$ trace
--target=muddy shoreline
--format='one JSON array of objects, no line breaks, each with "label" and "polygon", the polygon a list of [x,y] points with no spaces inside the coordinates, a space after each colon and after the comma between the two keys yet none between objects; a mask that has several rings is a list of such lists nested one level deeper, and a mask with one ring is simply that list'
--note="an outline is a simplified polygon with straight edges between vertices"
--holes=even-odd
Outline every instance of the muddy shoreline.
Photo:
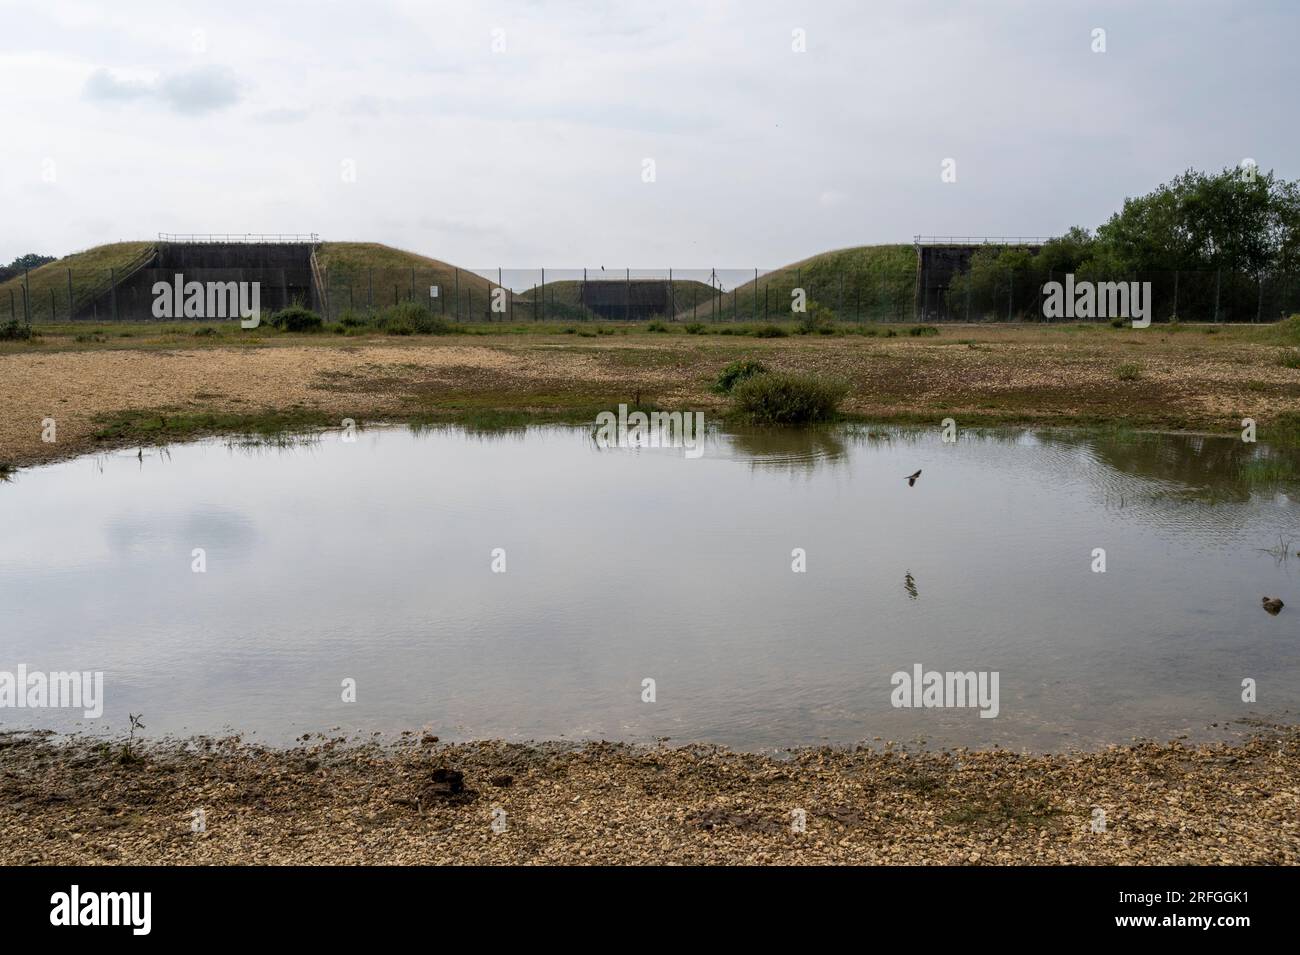
[{"label": "muddy shoreline", "polygon": [[1240,743],[1138,743],[1092,752],[1032,755],[995,751],[908,752],[894,749],[800,748],[779,758],[706,746],[483,742],[445,745],[432,736],[408,732],[394,745],[312,737],[291,748],[270,748],[231,737],[126,743],[15,732],[0,733],[0,863],[18,865],[87,864],[1259,864],[1300,865],[1300,726],[1267,725]]}]

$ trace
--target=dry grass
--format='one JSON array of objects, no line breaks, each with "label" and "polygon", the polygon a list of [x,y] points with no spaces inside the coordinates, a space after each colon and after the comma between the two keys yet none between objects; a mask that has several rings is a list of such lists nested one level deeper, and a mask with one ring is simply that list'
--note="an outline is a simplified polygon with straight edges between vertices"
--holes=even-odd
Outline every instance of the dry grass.
[{"label": "dry grass", "polygon": [[[27,465],[104,447],[104,421],[155,409],[182,415],[255,415],[290,412],[312,421],[457,419],[489,412],[581,422],[597,409],[634,399],[721,415],[730,405],[711,390],[722,368],[736,358],[756,357],[774,371],[803,372],[847,381],[851,387],[842,409],[861,419],[925,423],[952,416],[961,424],[1124,424],[1128,427],[1236,432],[1243,417],[1254,417],[1268,441],[1268,422],[1300,411],[1300,372],[1276,362],[1283,345],[1269,339],[1270,329],[1224,328],[1212,335],[1186,327],[1176,332],[1116,330],[1106,327],[944,326],[936,337],[795,336],[779,339],[646,333],[643,326],[606,336],[512,333],[508,330],[425,339],[259,334],[255,344],[231,329],[200,339],[189,329],[151,330],[132,337],[77,342],[70,331],[43,335],[36,343],[7,343],[0,352],[0,462]],[[58,444],[41,442],[41,420],[49,415],[58,421]],[[1135,380],[1117,380],[1115,368],[1139,362],[1144,372]],[[111,441],[132,444],[130,428],[115,428]]]}]

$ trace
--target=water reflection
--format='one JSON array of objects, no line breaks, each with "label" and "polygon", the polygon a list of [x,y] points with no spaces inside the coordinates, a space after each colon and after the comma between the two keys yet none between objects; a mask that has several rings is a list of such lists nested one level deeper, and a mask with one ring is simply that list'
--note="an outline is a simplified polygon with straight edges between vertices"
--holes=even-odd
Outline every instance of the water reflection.
[{"label": "water reflection", "polygon": [[[1135,734],[1206,736],[1209,724],[1300,707],[1300,646],[1294,626],[1299,562],[1288,559],[1300,526],[1289,483],[1256,481],[1251,462],[1293,456],[1220,438],[966,430],[946,445],[936,429],[843,428],[711,431],[698,461],[675,449],[597,449],[587,428],[480,430],[432,427],[318,433],[305,441],[218,441],[97,456],[22,472],[0,492],[0,606],[6,611],[0,666],[106,671],[106,725],[120,729],[128,712],[144,712],[153,732],[250,730],[277,742],[309,730],[392,731],[428,725],[445,737],[702,739],[749,747],[923,737],[935,744],[1052,748],[1122,741]],[[942,671],[995,670],[1002,674],[999,718],[973,721],[963,712],[891,708],[889,675],[919,664]],[[1240,679],[1268,674],[1268,706],[1242,706]],[[59,712],[26,712],[27,725],[71,726]],[[1288,603],[1276,616],[1260,612],[1262,594]],[[657,680],[657,703],[640,702],[644,678]],[[356,679],[357,703],[340,700],[341,680]],[[806,553],[806,573],[790,573],[793,549]],[[1107,552],[1107,573],[1093,572],[1096,549]],[[204,573],[191,569],[196,547],[207,554]],[[913,488],[900,477],[924,470]]]}]

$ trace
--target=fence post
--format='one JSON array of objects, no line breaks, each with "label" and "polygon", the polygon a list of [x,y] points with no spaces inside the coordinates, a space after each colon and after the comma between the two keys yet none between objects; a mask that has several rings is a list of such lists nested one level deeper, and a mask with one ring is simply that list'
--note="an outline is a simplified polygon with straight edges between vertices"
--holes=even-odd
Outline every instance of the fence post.
[{"label": "fence post", "polygon": [[368,310],[373,310],[374,301],[373,298],[373,266],[368,269]]},{"label": "fence post", "polygon": [[74,304],[71,268],[67,268],[67,275],[68,302],[69,310],[69,321],[71,322],[74,318]]},{"label": "fence post", "polygon": [[1179,280],[1180,276],[1180,270],[1175,270],[1174,300],[1173,305],[1172,319],[1176,320],[1178,313]]},{"label": "fence post", "polygon": [[631,293],[630,278],[630,267],[625,267],[626,296],[625,297],[625,320],[630,319],[630,303]]},{"label": "fence post", "polygon": [[55,294],[52,285],[49,290],[50,293],[51,309],[50,319],[52,323],[56,318]]},{"label": "fence post", "polygon": [[455,285],[456,307],[455,318],[458,323],[461,319],[459,296],[459,270],[457,266],[455,270]]},{"label": "fence post", "polygon": [[14,292],[12,286],[9,290],[9,294],[11,306],[11,320],[16,321],[16,309]]},{"label": "fence post", "polygon": [[115,268],[110,268],[110,288],[112,316],[115,321],[118,319],[118,314],[116,288]]},{"label": "fence post", "polygon": [[1219,308],[1220,302],[1221,269],[1216,269],[1216,288],[1214,314],[1214,321],[1218,324],[1220,310]]},{"label": "fence post", "polygon": [[411,268],[411,300],[413,303],[415,299],[416,283],[416,271],[414,267]]},{"label": "fence post", "polygon": [[543,266],[540,270],[541,286],[540,290],[542,299],[541,304],[541,320],[545,320],[547,312],[545,298],[545,270]]},{"label": "fence post", "polygon": [[677,315],[675,301],[675,288],[673,282],[673,271],[670,266],[668,273],[670,301],[671,319],[677,321]]}]

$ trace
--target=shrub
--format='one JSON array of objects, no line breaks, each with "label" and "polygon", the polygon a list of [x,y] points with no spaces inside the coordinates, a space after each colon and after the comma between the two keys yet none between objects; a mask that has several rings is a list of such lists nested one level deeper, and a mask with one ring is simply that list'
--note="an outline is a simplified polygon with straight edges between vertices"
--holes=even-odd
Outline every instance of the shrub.
[{"label": "shrub", "polygon": [[[774,324],[768,324],[759,328],[753,332],[754,336],[760,338],[781,338],[788,337],[788,332],[779,326]],[[741,331],[736,333],[743,334]]]},{"label": "shrub", "polygon": [[684,328],[687,334],[696,335],[704,333],[705,327],[702,323],[696,322],[692,322],[685,325]]},{"label": "shrub", "polygon": [[647,332],[660,333],[668,333],[670,330],[667,325],[660,321],[651,321],[647,327]]},{"label": "shrub", "polygon": [[798,323],[798,334],[832,333],[834,328],[833,313],[825,307],[814,303],[802,316]]},{"label": "shrub", "polygon": [[717,393],[721,394],[730,393],[737,384],[757,375],[767,372],[766,366],[754,359],[739,359],[728,364],[721,373],[713,389]]},{"label": "shrub", "polygon": [[1293,349],[1285,351],[1278,357],[1277,362],[1280,366],[1290,369],[1300,369],[1300,350]]},{"label": "shrub", "polygon": [[928,325],[917,325],[909,328],[908,334],[914,337],[937,336],[939,332],[938,328]]},{"label": "shrub", "polygon": [[848,392],[847,383],[802,374],[767,373],[755,375],[737,384],[732,391],[736,409],[750,420],[758,423],[781,424],[798,424],[828,420],[835,415],[838,405]]},{"label": "shrub", "polygon": [[217,329],[211,326],[204,326],[194,330],[193,335],[196,337],[208,337],[217,335],[218,333]]},{"label": "shrub", "polygon": [[0,340],[26,341],[31,339],[32,333],[31,327],[14,319],[12,319],[0,325]]},{"label": "shrub", "polygon": [[1121,317],[1111,318],[1110,323],[1111,327],[1116,329],[1123,328],[1129,325],[1129,320]]},{"label": "shrub", "polygon": [[1116,367],[1115,372],[1118,379],[1122,381],[1134,381],[1139,379],[1142,375],[1142,366],[1136,363],[1124,363]]},{"label": "shrub", "polygon": [[323,321],[320,315],[300,304],[295,303],[271,314],[268,318],[268,323],[281,331],[292,332],[317,332],[323,329]]},{"label": "shrub", "polygon": [[434,315],[426,308],[413,302],[404,302],[382,309],[375,321],[376,327],[388,334],[394,335],[433,334],[449,334],[453,332],[453,328],[446,320]]},{"label": "shrub", "polygon": [[1300,345],[1300,314],[1296,314],[1278,323],[1274,328],[1276,337],[1285,344]]}]

